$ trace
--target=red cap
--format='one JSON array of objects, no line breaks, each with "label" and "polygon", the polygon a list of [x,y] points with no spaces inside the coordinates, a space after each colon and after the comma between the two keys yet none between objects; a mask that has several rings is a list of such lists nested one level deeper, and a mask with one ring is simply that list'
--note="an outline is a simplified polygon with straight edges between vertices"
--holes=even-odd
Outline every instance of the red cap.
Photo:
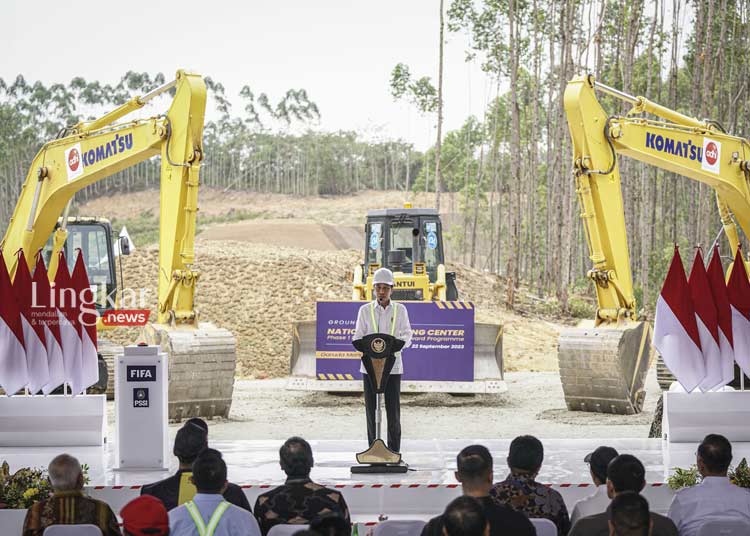
[{"label": "red cap", "polygon": [[[165,536],[169,534],[169,521],[167,511],[165,507],[161,501],[155,497],[150,495],[142,495],[131,501],[123,507],[120,513],[123,520],[123,528],[130,534],[134,536]],[[159,532],[154,532],[155,528]],[[143,529],[151,529],[146,531]]]}]

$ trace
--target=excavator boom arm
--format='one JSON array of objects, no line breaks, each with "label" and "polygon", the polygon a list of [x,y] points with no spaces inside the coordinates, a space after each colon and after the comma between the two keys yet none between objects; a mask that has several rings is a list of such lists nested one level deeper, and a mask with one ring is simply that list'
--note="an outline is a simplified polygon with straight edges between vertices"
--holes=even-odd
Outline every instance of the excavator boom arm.
[{"label": "excavator boom arm", "polygon": [[[69,135],[46,143],[35,156],[2,242],[3,256],[11,274],[15,273],[17,259],[15,252],[21,248],[28,253],[37,251],[44,246],[76,192],[115,173],[161,153],[159,288],[158,322],[197,322],[193,305],[194,285],[199,275],[190,269],[194,259],[194,238],[200,163],[203,157],[202,138],[206,98],[205,84],[200,76],[178,71],[176,80],[142,97],[137,97],[99,119],[71,127]],[[143,106],[146,101],[174,87],[175,94],[168,112],[163,116],[117,124],[112,122]],[[62,247],[67,235],[64,222],[55,232],[49,273],[52,278],[56,270],[57,253]],[[26,258],[32,268],[35,255],[27,253]]]},{"label": "excavator boom arm", "polygon": [[[731,215],[735,218],[744,232],[750,236],[750,191],[748,177],[750,146],[746,140],[722,132],[715,123],[698,120],[651,102],[642,97],[634,97],[595,82],[592,75],[571,80],[565,91],[564,104],[573,145],[576,187],[593,267],[588,276],[596,283],[598,306],[596,324],[616,323],[626,319],[635,319],[637,313],[631,273],[620,179],[617,157],[623,155],[707,184],[715,190],[720,214],[728,238],[733,249],[737,248],[738,236]],[[597,99],[595,88],[632,103],[633,107],[628,116],[608,116]],[[630,115],[645,112],[653,113],[664,120],[653,120]]]}]

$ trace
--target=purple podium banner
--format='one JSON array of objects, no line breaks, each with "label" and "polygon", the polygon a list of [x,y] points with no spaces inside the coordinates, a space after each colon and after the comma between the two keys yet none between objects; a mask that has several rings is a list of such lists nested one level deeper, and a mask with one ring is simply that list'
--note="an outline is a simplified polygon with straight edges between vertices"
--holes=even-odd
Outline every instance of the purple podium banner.
[{"label": "purple podium banner", "polygon": [[[474,381],[474,308],[470,302],[401,302],[406,306],[413,332],[411,346],[402,351],[404,373],[401,379],[424,381]],[[355,350],[351,343],[354,332],[358,310],[366,302],[317,302],[316,344],[316,376],[322,380],[360,379],[360,353]]]}]

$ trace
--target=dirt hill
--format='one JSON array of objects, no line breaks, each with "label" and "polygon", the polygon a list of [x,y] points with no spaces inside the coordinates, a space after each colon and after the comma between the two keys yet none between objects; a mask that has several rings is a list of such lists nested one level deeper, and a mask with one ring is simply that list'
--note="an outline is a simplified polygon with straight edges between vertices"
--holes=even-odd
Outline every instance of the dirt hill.
[{"label": "dirt hill", "polygon": [[[403,193],[381,192],[344,198],[301,198],[243,193],[224,194],[218,191],[201,192],[200,208],[204,221],[224,217],[234,211],[250,211],[255,219],[205,225],[196,242],[196,268],[201,271],[195,303],[201,317],[235,333],[238,340],[238,375],[248,377],[272,377],[288,375],[292,322],[313,319],[316,300],[339,300],[349,298],[352,268],[362,261],[359,249],[340,249],[357,245],[366,209],[401,205]],[[448,267],[456,271],[461,299],[476,303],[477,320],[502,323],[504,327],[504,354],[506,370],[557,371],[556,351],[557,337],[561,324],[545,320],[535,300],[522,291],[518,293],[520,314],[506,310],[502,303],[505,294],[504,279],[454,263]],[[154,191],[104,198],[79,207],[79,214],[107,216],[125,222],[145,213],[158,214],[158,195]],[[158,247],[136,243],[136,251],[123,262],[126,288],[146,288],[154,309],[156,302]],[[117,342],[130,343],[138,336],[133,330],[114,335]]]}]

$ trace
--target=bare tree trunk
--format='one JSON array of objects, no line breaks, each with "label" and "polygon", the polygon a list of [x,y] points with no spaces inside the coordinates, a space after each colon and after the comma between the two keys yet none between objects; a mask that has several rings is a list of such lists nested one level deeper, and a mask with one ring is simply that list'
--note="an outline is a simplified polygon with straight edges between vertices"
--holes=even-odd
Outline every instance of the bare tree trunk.
[{"label": "bare tree trunk", "polygon": [[477,176],[474,194],[473,212],[473,216],[471,236],[471,251],[470,264],[472,267],[476,267],[476,255],[477,233],[477,226],[479,210],[479,200],[483,177],[483,166],[484,144],[482,144],[480,151],[480,156],[478,165]]},{"label": "bare tree trunk", "polygon": [[510,146],[511,160],[511,183],[508,193],[508,229],[511,234],[506,269],[506,307],[513,310],[515,302],[515,289],[517,285],[518,273],[518,258],[520,251],[520,192],[521,188],[520,139],[520,113],[518,99],[518,89],[519,41],[517,15],[517,0],[509,0],[509,22],[510,73],[511,113],[511,142]]},{"label": "bare tree trunk", "polygon": [[440,27],[439,34],[440,38],[439,45],[439,60],[438,89],[437,132],[437,137],[435,151],[436,158],[435,169],[435,205],[438,212],[440,211],[440,196],[442,187],[441,164],[441,146],[442,132],[443,110],[443,99],[442,95],[443,89],[443,61],[444,39],[444,0],[440,0]]}]

